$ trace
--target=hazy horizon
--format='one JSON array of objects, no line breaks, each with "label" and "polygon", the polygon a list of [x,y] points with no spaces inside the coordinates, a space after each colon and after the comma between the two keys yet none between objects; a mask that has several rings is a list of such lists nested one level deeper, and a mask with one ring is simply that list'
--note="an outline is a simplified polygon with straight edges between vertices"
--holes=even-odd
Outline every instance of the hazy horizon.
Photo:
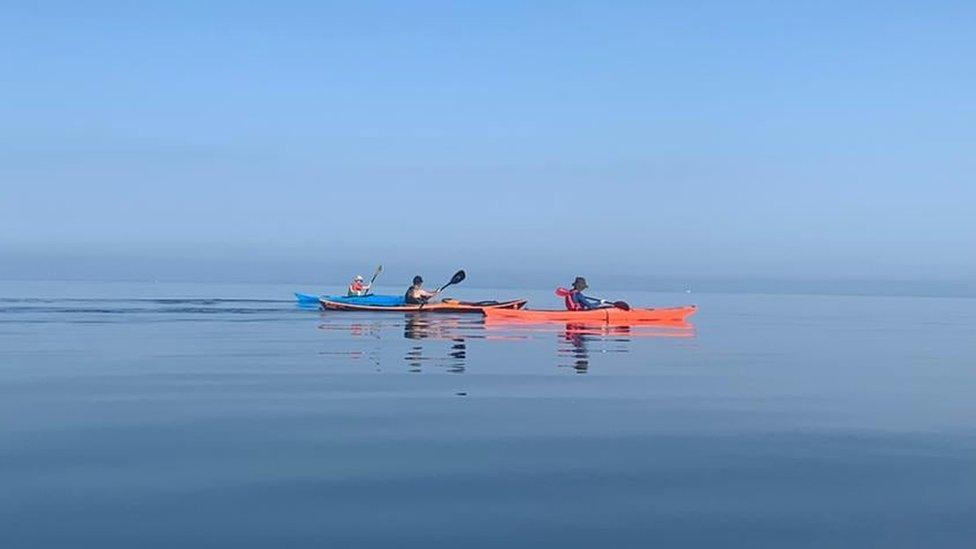
[{"label": "hazy horizon", "polygon": [[[638,273],[594,268],[576,271],[570,270],[489,266],[459,262],[429,261],[418,258],[410,262],[385,263],[377,283],[378,291],[385,293],[404,289],[414,274],[422,274],[432,287],[444,283],[457,268],[464,268],[468,275],[463,287],[470,289],[479,288],[542,290],[569,285],[575,275],[587,276],[595,292],[633,291],[715,293],[798,294],[890,296],[976,297],[976,281],[964,278],[920,279],[916,278],[783,276],[741,275],[687,275]],[[0,282],[47,281],[111,283],[216,284],[266,284],[289,285],[289,290],[281,295],[289,299],[291,291],[323,292],[343,287],[354,274],[371,275],[377,263],[344,261],[340,263],[320,258],[290,258],[286,260],[204,260],[198,261],[115,257],[110,259],[86,253],[83,257],[25,261],[19,270],[0,263]],[[51,275],[59,273],[72,273],[66,276]]]},{"label": "hazy horizon", "polygon": [[679,5],[562,3],[481,5],[372,3],[352,6],[299,2],[258,5],[180,2],[157,5],[51,2],[13,4],[0,18],[5,74],[0,96],[0,278],[267,280],[341,279],[379,264],[436,278],[461,267],[490,279],[561,283],[580,273],[606,280],[605,287],[636,281],[762,280],[837,283],[854,280],[971,288],[975,279],[976,111],[972,5],[935,4],[921,11],[913,3],[786,5],[776,3]]}]

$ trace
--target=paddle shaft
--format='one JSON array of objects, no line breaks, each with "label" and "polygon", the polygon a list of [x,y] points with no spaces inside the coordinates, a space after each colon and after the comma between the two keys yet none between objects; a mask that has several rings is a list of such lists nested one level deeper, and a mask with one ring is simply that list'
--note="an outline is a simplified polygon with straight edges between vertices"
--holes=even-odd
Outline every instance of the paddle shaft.
[{"label": "paddle shaft", "polygon": [[382,270],[382,265],[379,265],[375,271],[370,281],[370,287],[373,284]]},{"label": "paddle shaft", "polygon": [[[450,281],[438,289],[435,294],[439,293],[451,285],[459,283],[465,279],[466,275],[463,270],[459,270],[452,277]],[[422,310],[427,301],[424,301],[417,310]]]},{"label": "paddle shaft", "polygon": [[609,304],[616,308],[628,311],[632,308],[626,302],[622,301],[612,301],[604,299],[596,298],[592,299],[598,299],[603,304]]},{"label": "paddle shaft", "polygon": [[454,284],[453,282],[448,282],[448,283],[440,287],[436,292],[436,293],[440,293],[441,292],[446,288]]},{"label": "paddle shaft", "polygon": [[382,265],[379,265],[375,271],[369,283],[367,293],[363,295],[366,296],[373,295],[372,288],[373,284],[382,270]]}]

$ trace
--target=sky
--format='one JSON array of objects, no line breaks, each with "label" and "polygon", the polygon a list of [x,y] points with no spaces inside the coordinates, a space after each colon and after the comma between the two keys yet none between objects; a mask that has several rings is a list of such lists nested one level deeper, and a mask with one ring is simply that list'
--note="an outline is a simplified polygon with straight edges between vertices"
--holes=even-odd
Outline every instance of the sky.
[{"label": "sky", "polygon": [[128,278],[305,280],[346,275],[383,263],[402,273],[451,273],[456,266],[482,272],[487,283],[517,278],[566,281],[578,274],[633,280],[756,279],[973,280],[976,276],[976,5],[971,2],[562,2],[6,2],[0,22],[0,278]]}]

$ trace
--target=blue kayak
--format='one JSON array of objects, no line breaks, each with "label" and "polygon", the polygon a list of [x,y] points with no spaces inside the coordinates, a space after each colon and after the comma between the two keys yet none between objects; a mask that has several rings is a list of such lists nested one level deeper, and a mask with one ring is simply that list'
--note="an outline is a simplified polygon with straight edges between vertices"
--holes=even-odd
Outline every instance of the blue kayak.
[{"label": "blue kayak", "polygon": [[333,302],[356,305],[387,306],[397,306],[406,304],[404,296],[384,295],[351,296],[322,296],[310,294],[305,294],[296,292],[295,296],[300,304],[314,305],[318,306],[321,298],[328,301]]}]

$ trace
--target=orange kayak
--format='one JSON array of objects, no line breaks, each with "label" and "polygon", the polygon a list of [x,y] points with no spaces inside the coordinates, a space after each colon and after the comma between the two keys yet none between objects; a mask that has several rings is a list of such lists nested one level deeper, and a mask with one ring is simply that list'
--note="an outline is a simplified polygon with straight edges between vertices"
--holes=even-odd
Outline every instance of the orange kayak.
[{"label": "orange kayak", "polygon": [[448,299],[440,302],[429,303],[423,306],[410,304],[389,306],[383,306],[332,301],[323,297],[320,301],[322,308],[330,310],[353,311],[396,312],[446,312],[469,313],[480,313],[487,310],[504,309],[516,310],[524,307],[527,301],[523,299],[500,302],[496,301],[466,302]]},{"label": "orange kayak", "polygon": [[697,306],[692,305],[683,307],[667,308],[634,308],[628,311],[616,308],[606,308],[575,311],[563,310],[517,310],[485,309],[484,313],[487,320],[533,322],[573,322],[609,324],[615,324],[619,325],[631,323],[638,324],[683,322],[697,311]]}]

